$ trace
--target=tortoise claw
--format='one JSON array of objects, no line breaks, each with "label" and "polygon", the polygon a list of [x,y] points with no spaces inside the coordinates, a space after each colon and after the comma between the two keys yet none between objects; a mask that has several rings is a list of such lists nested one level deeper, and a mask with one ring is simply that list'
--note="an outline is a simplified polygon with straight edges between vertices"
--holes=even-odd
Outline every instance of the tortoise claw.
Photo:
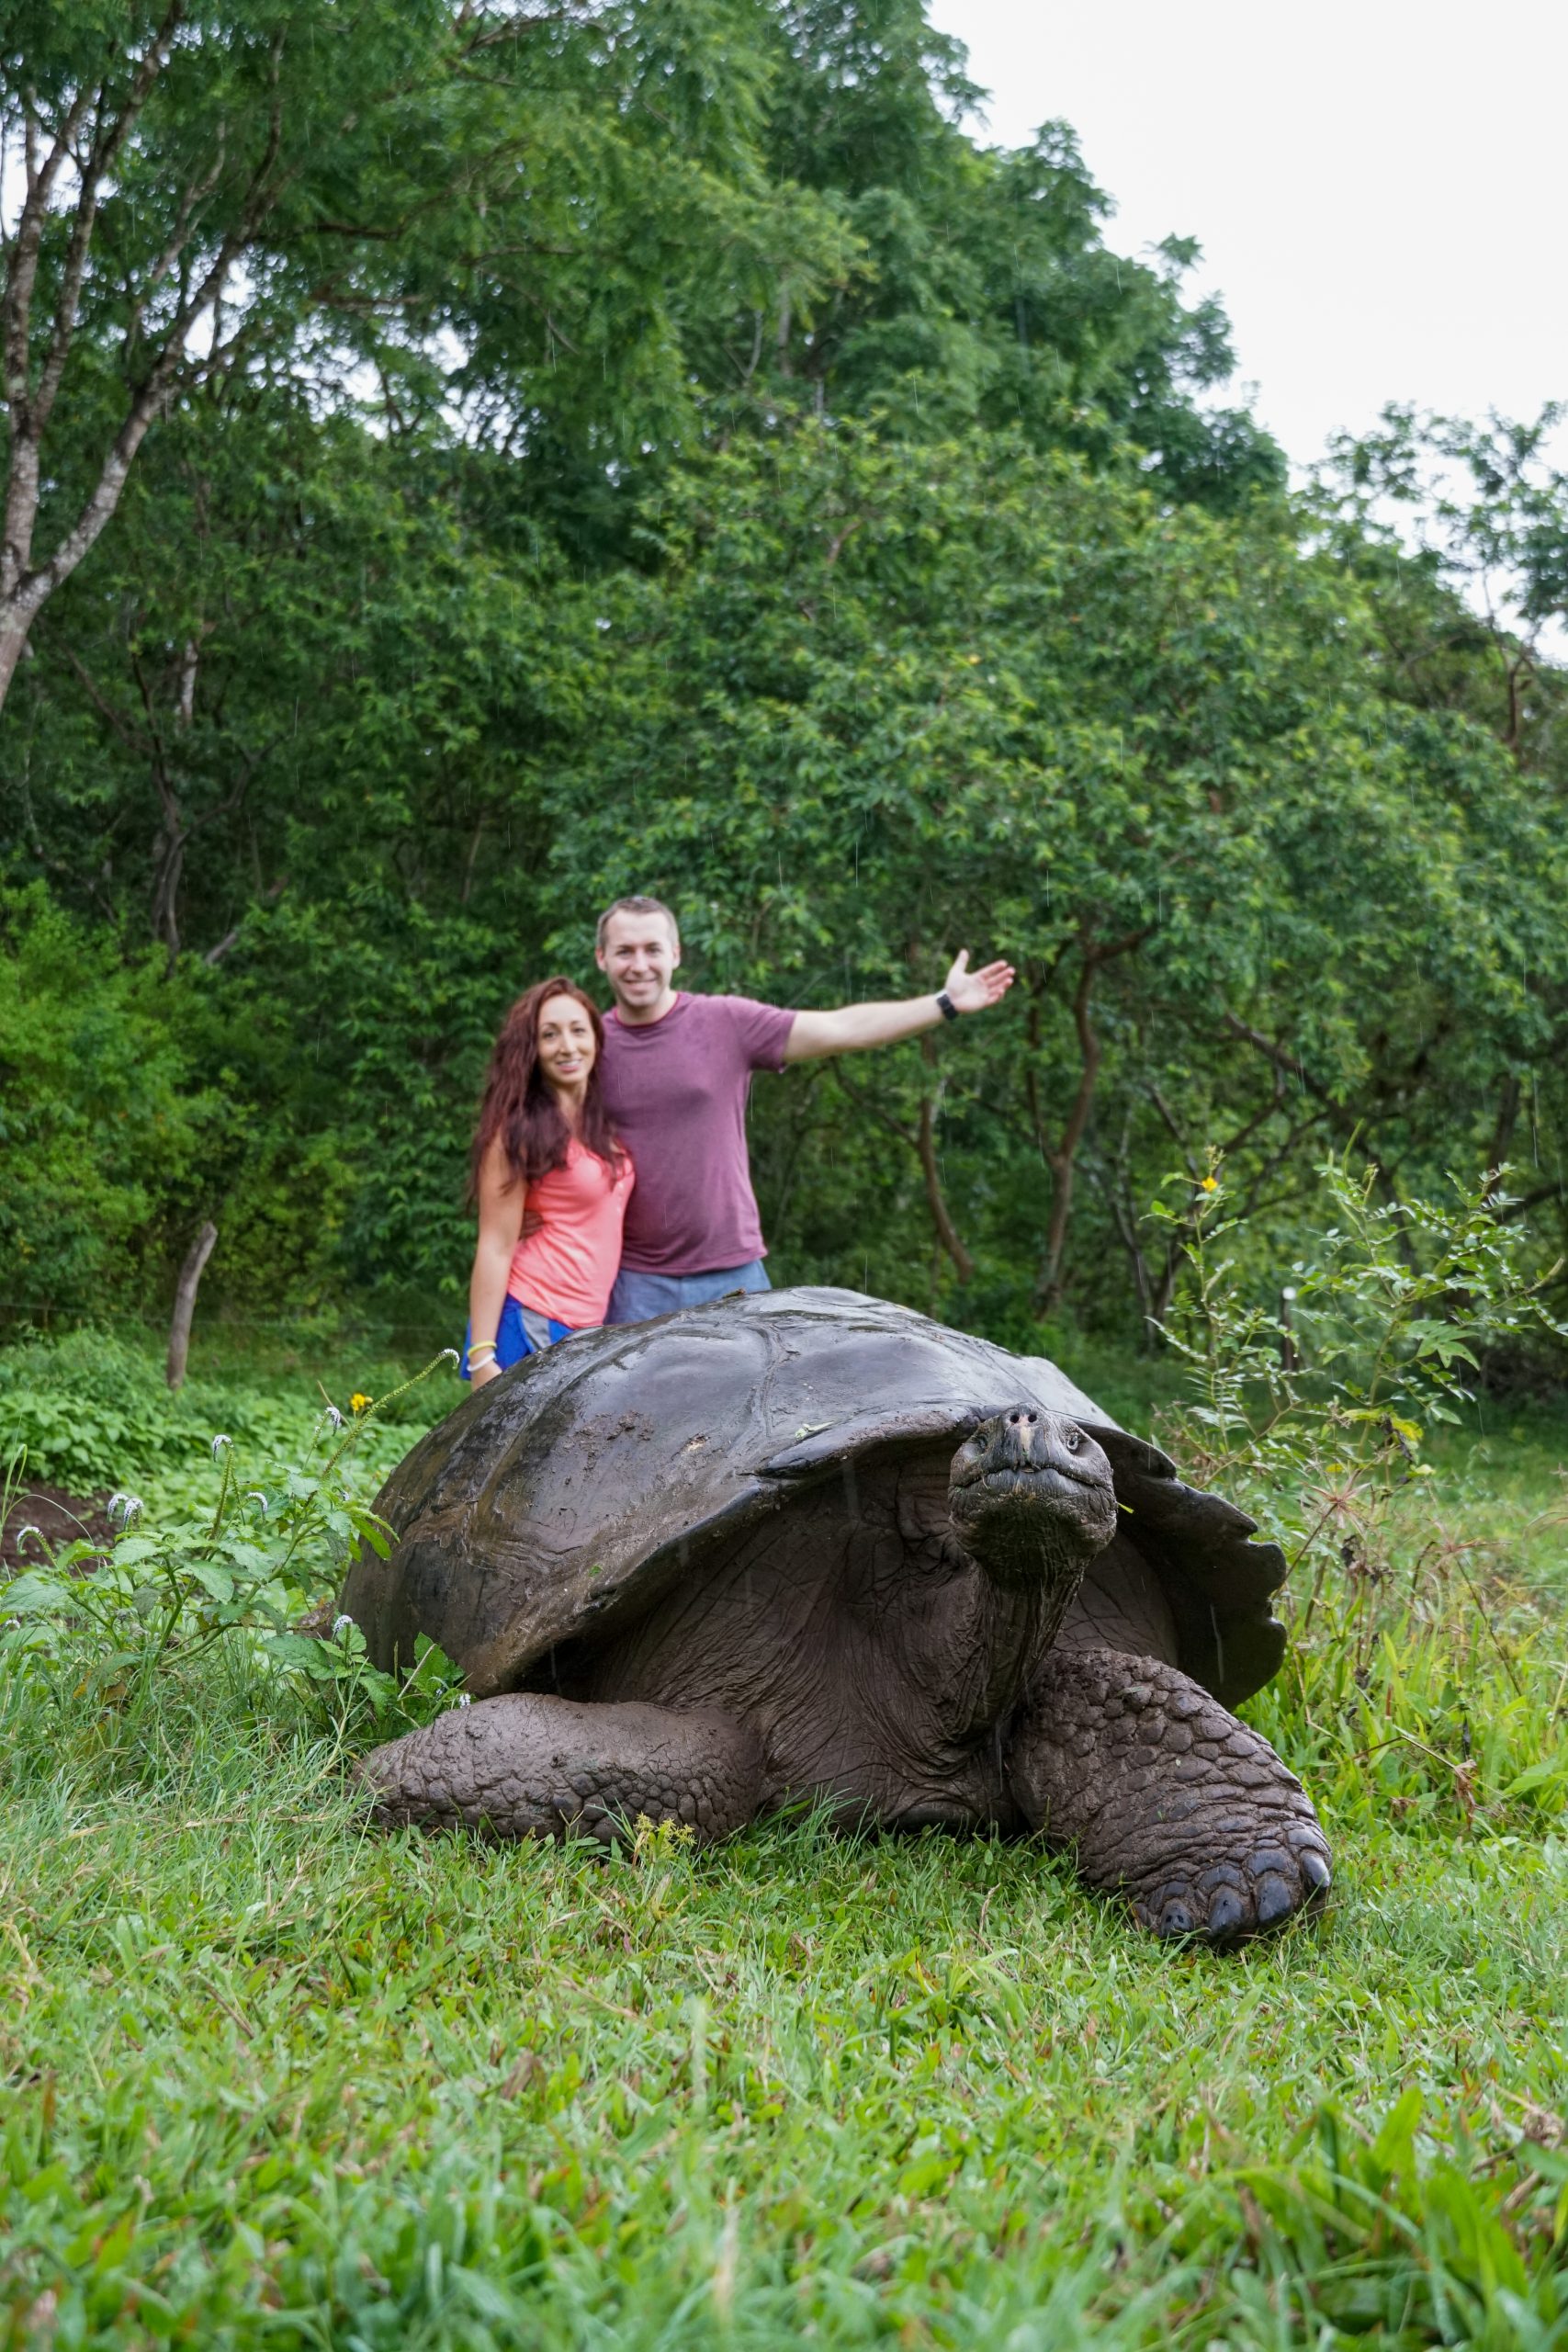
[{"label": "tortoise claw", "polygon": [[1194,1932],[1199,1923],[1192,1908],[1180,1895],[1173,1895],[1163,1903],[1158,1913],[1156,1932],[1166,1938],[1180,1938],[1189,1936]]},{"label": "tortoise claw", "polygon": [[1314,1894],[1320,1895],[1325,1893],[1332,1884],[1332,1873],[1325,1855],[1315,1847],[1303,1845],[1296,1855],[1297,1866],[1303,1877],[1306,1879]]},{"label": "tortoise claw", "polygon": [[1255,1898],[1258,1924],[1264,1928],[1276,1925],[1287,1917],[1296,1906],[1290,1886],[1278,1871],[1267,1871],[1259,1877]]}]

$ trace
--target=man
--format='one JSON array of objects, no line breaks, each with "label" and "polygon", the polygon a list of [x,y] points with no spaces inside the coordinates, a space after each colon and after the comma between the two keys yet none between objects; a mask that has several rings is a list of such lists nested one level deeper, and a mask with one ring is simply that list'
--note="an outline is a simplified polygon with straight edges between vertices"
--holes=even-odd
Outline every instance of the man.
[{"label": "man", "polygon": [[794,1012],[742,998],[678,992],[672,983],[682,955],[675,915],[656,898],[635,896],[617,900],[599,920],[595,958],[615,999],[605,1023],[602,1085],[610,1114],[633,1159],[637,1177],[626,1218],[621,1271],[609,1302],[608,1323],[637,1322],[737,1290],[766,1290],[765,1250],[749,1168],[744,1112],[752,1072],[898,1041],[998,1002],[1012,984],[1013,969],[1001,960],[971,974],[966,951],[959,953],[940,992],[899,1001],[859,1004],[825,1012]]}]

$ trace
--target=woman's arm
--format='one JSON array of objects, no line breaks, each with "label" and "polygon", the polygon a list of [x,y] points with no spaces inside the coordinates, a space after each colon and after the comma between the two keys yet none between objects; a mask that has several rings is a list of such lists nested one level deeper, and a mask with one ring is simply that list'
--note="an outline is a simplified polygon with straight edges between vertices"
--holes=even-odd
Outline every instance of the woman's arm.
[{"label": "woman's arm", "polygon": [[[525,1196],[525,1184],[512,1178],[499,1137],[489,1146],[480,1167],[479,1185],[479,1230],[469,1289],[470,1347],[495,1340],[504,1303],[513,1258],[521,1233]],[[499,1375],[500,1368],[492,1357],[470,1369],[471,1385],[479,1387]]]}]

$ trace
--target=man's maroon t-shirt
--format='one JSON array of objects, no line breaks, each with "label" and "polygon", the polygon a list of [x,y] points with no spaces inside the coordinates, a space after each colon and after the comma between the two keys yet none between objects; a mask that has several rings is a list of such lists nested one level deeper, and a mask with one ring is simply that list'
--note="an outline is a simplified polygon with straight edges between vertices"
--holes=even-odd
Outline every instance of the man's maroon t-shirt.
[{"label": "man's maroon t-shirt", "polygon": [[603,1080],[605,1105],[637,1170],[623,1236],[622,1265],[630,1271],[686,1276],[747,1263],[766,1254],[749,1170],[744,1113],[753,1071],[781,1069],[795,1012],[744,998],[681,993],[670,1012],[652,1024],[628,1025],[613,1011],[605,1017]]}]

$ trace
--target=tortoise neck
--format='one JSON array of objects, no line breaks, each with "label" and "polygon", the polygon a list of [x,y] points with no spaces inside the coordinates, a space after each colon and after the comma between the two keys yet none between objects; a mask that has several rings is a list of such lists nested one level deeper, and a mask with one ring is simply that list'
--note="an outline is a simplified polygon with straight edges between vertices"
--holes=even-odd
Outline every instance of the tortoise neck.
[{"label": "tortoise neck", "polygon": [[1075,1525],[1026,1508],[989,1513],[960,1534],[961,1543],[998,1597],[1027,1598],[1053,1636],[1081,1582],[1093,1554]]},{"label": "tortoise neck", "polygon": [[987,1566],[971,1553],[969,1573],[954,1579],[941,1645],[944,1668],[938,1702],[946,1736],[963,1746],[989,1735],[1015,1705],[1036,1666],[1055,1642],[1066,1612],[1083,1578],[1080,1562],[1060,1576],[1001,1579],[990,1573]]}]

